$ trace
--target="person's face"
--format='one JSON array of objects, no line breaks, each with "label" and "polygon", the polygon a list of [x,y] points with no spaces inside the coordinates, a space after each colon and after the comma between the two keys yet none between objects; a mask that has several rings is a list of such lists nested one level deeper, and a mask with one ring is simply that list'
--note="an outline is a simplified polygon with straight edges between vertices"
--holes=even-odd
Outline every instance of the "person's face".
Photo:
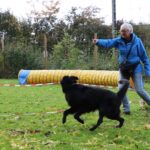
[{"label": "person's face", "polygon": [[129,30],[125,29],[120,29],[120,33],[121,37],[125,38],[126,39],[130,39],[130,34]]}]

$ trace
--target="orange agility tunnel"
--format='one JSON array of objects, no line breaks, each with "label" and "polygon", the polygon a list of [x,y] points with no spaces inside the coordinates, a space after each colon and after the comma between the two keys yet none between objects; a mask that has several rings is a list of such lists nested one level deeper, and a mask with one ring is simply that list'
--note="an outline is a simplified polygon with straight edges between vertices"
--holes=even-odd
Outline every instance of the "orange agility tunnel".
[{"label": "orange agility tunnel", "polygon": [[[20,70],[19,74],[18,75],[18,79],[20,84],[36,84],[53,83],[60,83],[61,79],[65,76],[67,75],[72,76],[77,76],[79,79],[79,83],[88,84],[98,85],[109,86],[118,86],[119,74],[119,72],[117,71],[96,70],[95,70]],[[131,84],[132,86],[132,81]]]}]

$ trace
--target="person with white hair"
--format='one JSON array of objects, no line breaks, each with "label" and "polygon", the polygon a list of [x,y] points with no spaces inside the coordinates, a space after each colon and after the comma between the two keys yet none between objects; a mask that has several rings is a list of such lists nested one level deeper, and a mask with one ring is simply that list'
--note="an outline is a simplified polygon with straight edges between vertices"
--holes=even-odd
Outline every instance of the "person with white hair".
[{"label": "person with white hair", "polygon": [[[142,74],[143,70],[142,64],[143,62],[145,74],[146,76],[150,76],[150,62],[145,48],[141,40],[138,36],[133,33],[133,28],[131,24],[127,23],[123,23],[120,27],[120,36],[117,37],[112,39],[93,39],[93,43],[99,46],[101,46],[105,48],[114,48],[118,49],[119,53],[119,59],[118,57],[119,67],[119,78],[122,79],[128,79],[131,77],[134,83],[134,87],[138,95],[149,105],[150,105],[150,97],[148,93],[144,90],[144,86]],[[123,103],[124,114],[130,114],[130,104],[127,96],[125,96],[122,101]],[[121,85],[119,85],[119,88],[121,88]]]}]

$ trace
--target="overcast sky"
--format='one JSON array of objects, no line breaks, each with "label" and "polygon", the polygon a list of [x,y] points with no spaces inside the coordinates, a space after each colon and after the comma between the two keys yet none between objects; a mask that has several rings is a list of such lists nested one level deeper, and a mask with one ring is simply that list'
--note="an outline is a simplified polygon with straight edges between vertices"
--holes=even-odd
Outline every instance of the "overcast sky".
[{"label": "overcast sky", "polygon": [[[131,21],[131,20],[135,23],[143,22],[144,23],[150,23],[150,0],[116,0],[116,19],[118,20],[122,19],[126,21]],[[68,13],[68,12],[73,6],[80,7],[95,6],[101,8],[101,10],[100,17],[104,17],[105,19],[105,23],[110,24],[112,20],[112,10],[111,3],[112,5],[112,0],[60,0],[60,12],[61,16],[63,16]],[[29,13],[30,7],[30,5],[26,2],[31,0],[0,0],[0,10],[4,11],[8,9],[16,16],[21,18],[22,17],[26,17],[26,14]],[[37,1],[41,1],[42,0],[38,0]],[[32,1],[36,1],[36,0],[34,0]]]}]

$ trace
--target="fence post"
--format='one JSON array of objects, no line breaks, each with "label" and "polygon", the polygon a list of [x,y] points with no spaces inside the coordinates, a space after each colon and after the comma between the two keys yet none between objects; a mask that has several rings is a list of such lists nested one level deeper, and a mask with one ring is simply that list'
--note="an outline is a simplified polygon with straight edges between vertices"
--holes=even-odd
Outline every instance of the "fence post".
[{"label": "fence post", "polygon": [[[93,58],[93,67],[96,71],[98,59],[98,51],[97,53],[98,49],[97,45],[94,45]],[[94,33],[94,39],[97,39],[97,33]]]},{"label": "fence post", "polygon": [[48,69],[48,57],[47,44],[47,37],[45,32],[44,34],[44,46],[43,44],[44,48],[44,52],[43,50],[44,58],[44,63],[45,67],[44,65],[45,69]]}]

